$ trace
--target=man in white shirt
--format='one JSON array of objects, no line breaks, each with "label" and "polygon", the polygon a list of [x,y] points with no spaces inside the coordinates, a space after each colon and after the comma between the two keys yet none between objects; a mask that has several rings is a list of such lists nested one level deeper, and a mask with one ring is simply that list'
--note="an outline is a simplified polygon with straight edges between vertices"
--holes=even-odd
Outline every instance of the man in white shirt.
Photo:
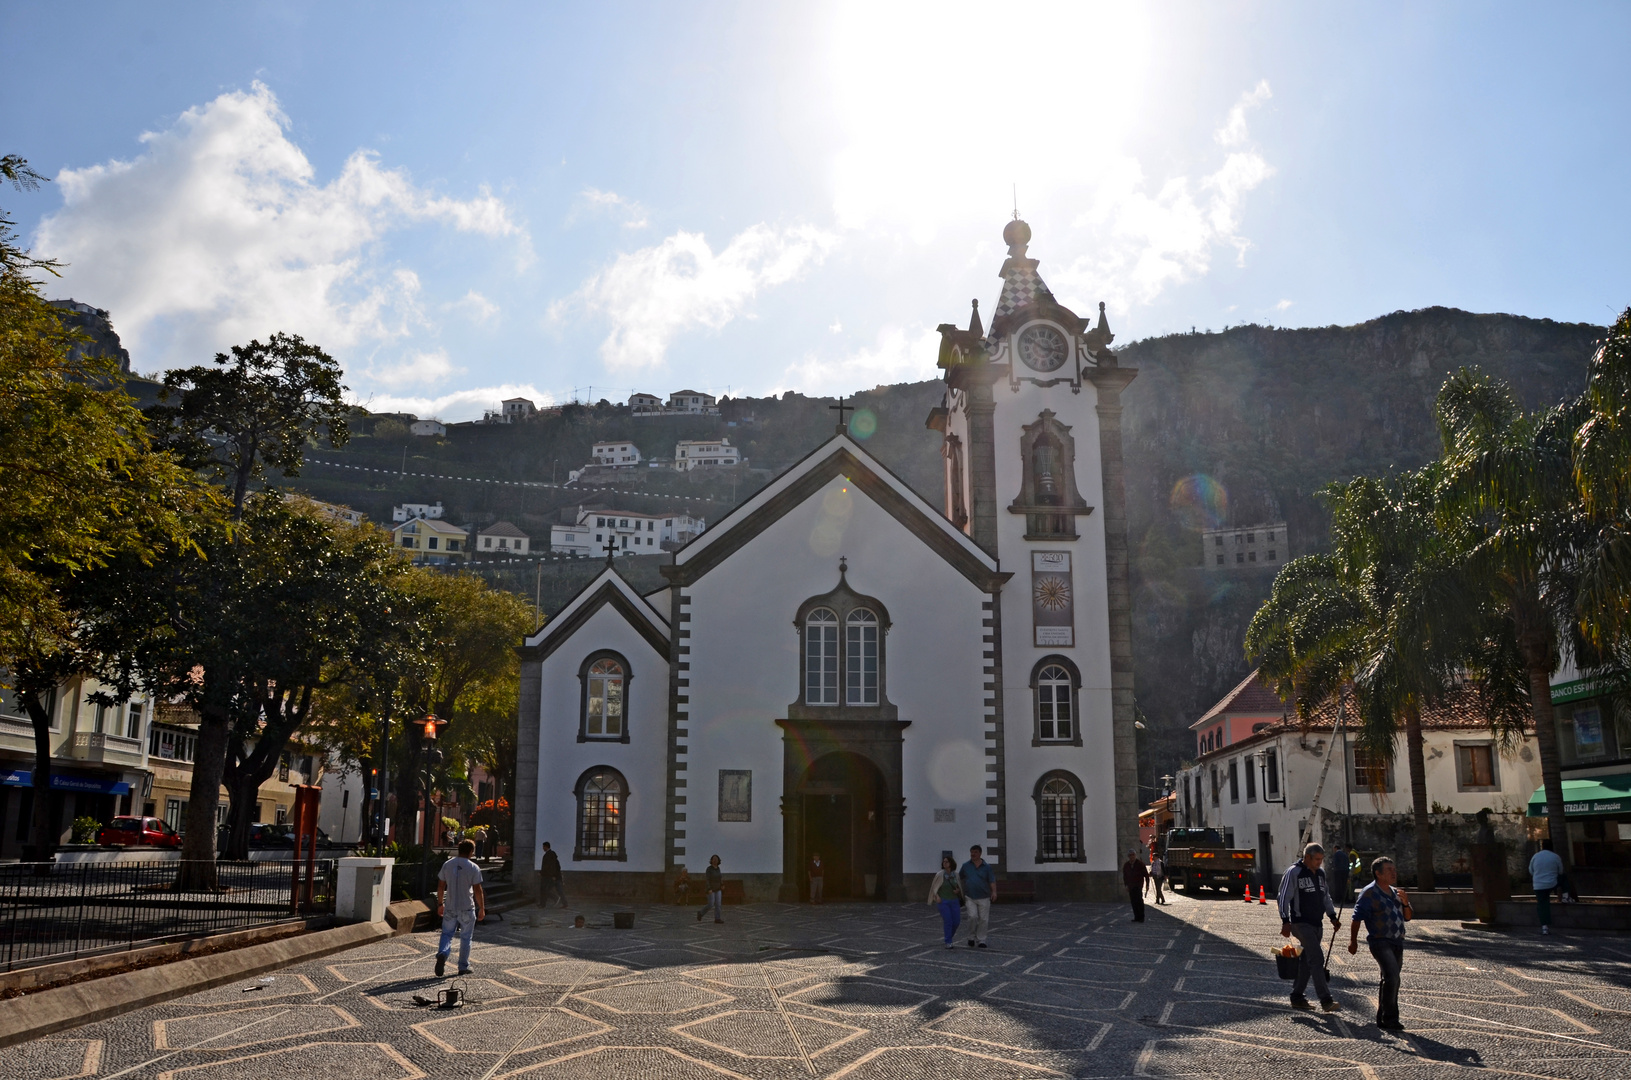
[{"label": "man in white shirt", "polygon": [[443,977],[454,933],[459,933],[460,947],[458,975],[469,975],[469,961],[474,925],[485,918],[485,903],[482,872],[470,858],[474,854],[475,846],[471,840],[463,840],[458,844],[457,857],[446,860],[438,874],[437,897],[437,912],[443,921],[435,967],[436,977]]},{"label": "man in white shirt", "polygon": [[1559,888],[1564,870],[1562,859],[1555,851],[1551,839],[1542,840],[1542,847],[1532,858],[1529,864],[1541,933],[1549,935],[1550,913],[1550,895],[1553,889],[1559,889],[1560,899],[1563,891]]}]

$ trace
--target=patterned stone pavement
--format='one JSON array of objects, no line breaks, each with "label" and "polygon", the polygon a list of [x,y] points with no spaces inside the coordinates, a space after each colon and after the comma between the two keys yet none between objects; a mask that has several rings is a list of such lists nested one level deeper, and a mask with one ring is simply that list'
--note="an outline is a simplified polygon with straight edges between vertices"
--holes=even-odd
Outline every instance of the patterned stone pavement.
[{"label": "patterned stone pavement", "polygon": [[1374,966],[1366,951],[1333,956],[1334,988],[1348,1011],[1334,1016],[1291,1012],[1267,951],[1278,939],[1275,909],[1203,896],[1151,909],[1146,924],[1130,924],[1125,909],[1084,903],[998,906],[989,950],[940,947],[937,915],[926,905],[753,906],[727,909],[727,924],[697,923],[686,908],[640,908],[634,931],[613,931],[609,914],[587,907],[590,929],[572,930],[557,913],[526,909],[479,930],[465,1007],[442,1011],[415,1003],[445,985],[431,977],[433,936],[398,938],[6,1050],[0,1072],[8,1078],[113,1077],[201,1080],[319,1077],[325,1080],[411,1080],[418,1077],[679,1080],[834,1078],[854,1080],[936,1077],[1012,1080],[1046,1077],[1281,1077],[1305,1074],[1410,1080],[1478,1074],[1601,1079],[1631,1077],[1631,941],[1622,937],[1514,935],[1462,930],[1457,923],[1416,922],[1407,954],[1402,1036],[1385,1035],[1372,1026]]}]

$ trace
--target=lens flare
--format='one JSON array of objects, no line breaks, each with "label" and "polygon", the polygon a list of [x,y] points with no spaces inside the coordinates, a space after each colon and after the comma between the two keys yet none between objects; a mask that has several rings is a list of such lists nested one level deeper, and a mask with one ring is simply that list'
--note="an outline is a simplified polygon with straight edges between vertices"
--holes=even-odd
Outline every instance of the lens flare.
[{"label": "lens flare", "polygon": [[1173,486],[1169,499],[1169,506],[1184,526],[1193,530],[1214,529],[1220,527],[1226,519],[1228,498],[1226,489],[1218,481],[1206,474],[1198,473],[1180,480]]},{"label": "lens flare", "polygon": [[869,409],[863,408],[856,411],[849,423],[849,433],[855,438],[863,441],[871,437],[876,431],[878,422],[875,413]]}]

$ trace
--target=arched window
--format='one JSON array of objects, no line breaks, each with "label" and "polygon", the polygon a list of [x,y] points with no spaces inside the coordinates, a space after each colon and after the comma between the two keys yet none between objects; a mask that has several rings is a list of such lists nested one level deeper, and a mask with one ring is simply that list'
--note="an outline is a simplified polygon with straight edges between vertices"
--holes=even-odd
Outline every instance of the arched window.
[{"label": "arched window", "polygon": [[587,772],[580,778],[577,788],[578,820],[574,860],[625,860],[625,815],[628,792],[626,781],[617,770],[607,767],[598,767]]},{"label": "arched window", "polygon": [[603,649],[586,657],[580,668],[581,696],[579,742],[598,740],[628,742],[627,694],[632,672],[626,659],[620,654]]},{"label": "arched window", "polygon": [[879,700],[879,623],[875,613],[865,608],[858,608],[850,613],[847,620],[846,678],[847,688],[847,705],[877,705]]},{"label": "arched window", "polygon": [[826,608],[817,608],[809,613],[805,621],[805,656],[806,682],[805,703],[812,705],[838,705],[838,619],[834,612]]},{"label": "arched window", "polygon": [[1038,678],[1037,691],[1038,737],[1042,742],[1067,742],[1072,739],[1074,726],[1073,689],[1069,672],[1057,665],[1050,665],[1042,670]]},{"label": "arched window", "polygon": [[1080,675],[1074,663],[1064,656],[1053,655],[1044,657],[1033,667],[1030,683],[1033,691],[1033,745],[1082,745],[1081,721],[1079,703]]},{"label": "arched window", "polygon": [[1037,809],[1037,862],[1084,861],[1085,857],[1081,837],[1082,789],[1078,780],[1067,772],[1053,771],[1040,778],[1033,795]]}]

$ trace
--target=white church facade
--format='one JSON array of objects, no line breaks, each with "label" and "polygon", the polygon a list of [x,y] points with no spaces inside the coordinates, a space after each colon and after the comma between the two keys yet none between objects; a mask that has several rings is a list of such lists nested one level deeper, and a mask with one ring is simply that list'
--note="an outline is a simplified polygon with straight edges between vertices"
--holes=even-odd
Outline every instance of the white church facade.
[{"label": "white church facade", "polygon": [[670,557],[666,588],[641,596],[611,565],[523,643],[515,820],[517,864],[537,866],[546,839],[560,856],[571,894],[664,900],[681,865],[697,879],[713,854],[749,900],[803,899],[810,856],[822,855],[828,897],[917,899],[944,851],[966,860],[969,845],[982,844],[1001,878],[1028,882],[1039,898],[1108,898],[1119,894],[1118,856],[1137,842],[1126,522],[1121,472],[1120,393],[1136,373],[1118,365],[1101,308],[1096,326],[1057,304],[1026,254],[1030,228],[1017,219],[1003,232],[1010,252],[989,334],[975,312],[968,329],[941,326],[945,398],[927,420],[942,435],[946,479],[941,506],[923,500],[839,426],[830,439]]}]

